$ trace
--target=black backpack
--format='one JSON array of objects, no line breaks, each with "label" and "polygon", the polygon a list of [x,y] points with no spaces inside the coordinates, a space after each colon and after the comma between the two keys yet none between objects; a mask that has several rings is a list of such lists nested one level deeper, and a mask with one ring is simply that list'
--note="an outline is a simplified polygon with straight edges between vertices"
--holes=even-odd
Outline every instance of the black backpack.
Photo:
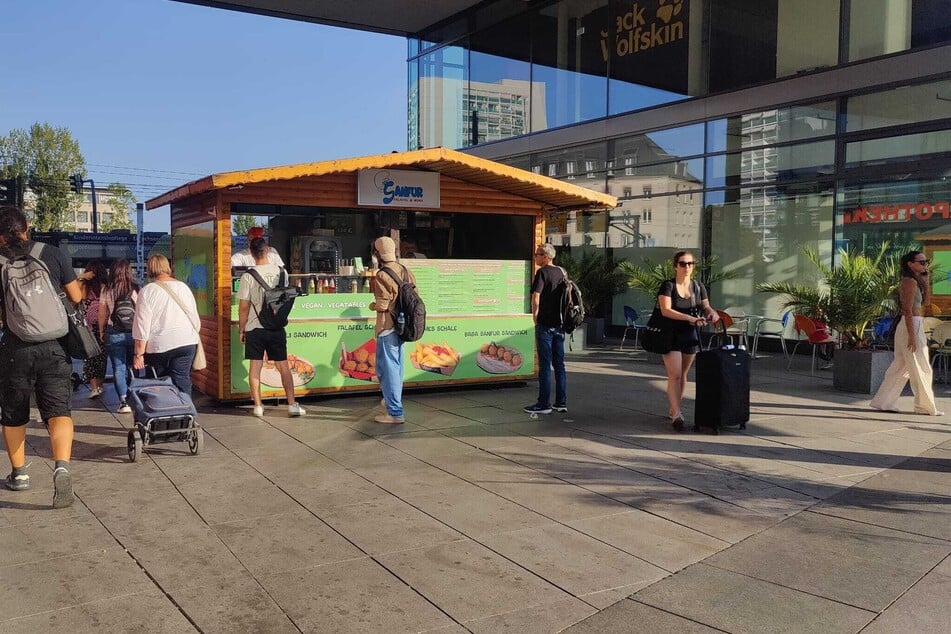
[{"label": "black backpack", "polygon": [[266,330],[279,330],[287,326],[289,314],[294,304],[296,297],[301,294],[301,290],[295,286],[290,286],[288,278],[284,269],[280,268],[278,283],[273,287],[267,284],[255,268],[249,268],[248,272],[264,290],[263,303],[259,309],[252,304],[261,326]]},{"label": "black backpack", "polygon": [[111,316],[112,327],[115,332],[124,333],[131,333],[132,331],[135,309],[135,303],[130,294],[129,296],[116,300],[114,306]]},{"label": "black backpack", "polygon": [[408,280],[406,269],[403,266],[403,279],[398,278],[395,273],[385,267],[380,270],[385,272],[396,282],[399,288],[397,298],[397,316],[402,315],[402,322],[398,317],[395,321],[395,329],[400,339],[405,342],[413,342],[419,340],[425,332],[426,314],[425,304],[420,297],[414,284]]},{"label": "black backpack", "polygon": [[568,276],[566,271],[561,268],[564,277],[563,281],[559,284],[559,292],[561,312],[561,327],[564,333],[569,334],[582,324],[585,316],[581,291],[577,286]]}]

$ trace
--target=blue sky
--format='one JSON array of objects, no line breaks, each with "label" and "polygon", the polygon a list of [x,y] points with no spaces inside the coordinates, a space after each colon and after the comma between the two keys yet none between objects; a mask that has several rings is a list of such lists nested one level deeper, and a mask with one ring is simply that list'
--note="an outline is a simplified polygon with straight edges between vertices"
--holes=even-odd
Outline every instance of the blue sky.
[{"label": "blue sky", "polygon": [[[141,201],[198,177],[219,172],[381,153],[406,149],[406,40],[401,38],[190,5],[169,0],[4,0],[0,34],[4,52],[2,96],[0,100],[0,135],[41,121],[69,129],[78,142],[97,186],[117,181],[127,183]],[[168,230],[168,208],[146,213],[145,230]]]}]

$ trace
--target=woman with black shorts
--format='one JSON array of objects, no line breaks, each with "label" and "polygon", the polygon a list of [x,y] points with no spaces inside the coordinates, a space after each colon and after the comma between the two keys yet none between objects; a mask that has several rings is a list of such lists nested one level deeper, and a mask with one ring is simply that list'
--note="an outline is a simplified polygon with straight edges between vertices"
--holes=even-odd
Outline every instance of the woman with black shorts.
[{"label": "woman with black shorts", "polygon": [[663,283],[658,294],[657,301],[663,316],[667,318],[665,327],[668,352],[662,356],[667,373],[667,394],[669,405],[668,414],[675,430],[682,432],[684,428],[684,420],[681,409],[681,403],[689,370],[700,347],[698,328],[709,322],[716,323],[719,318],[717,313],[710,305],[705,287],[698,281],[691,279],[696,266],[696,260],[690,251],[680,251],[673,256],[676,277]]}]

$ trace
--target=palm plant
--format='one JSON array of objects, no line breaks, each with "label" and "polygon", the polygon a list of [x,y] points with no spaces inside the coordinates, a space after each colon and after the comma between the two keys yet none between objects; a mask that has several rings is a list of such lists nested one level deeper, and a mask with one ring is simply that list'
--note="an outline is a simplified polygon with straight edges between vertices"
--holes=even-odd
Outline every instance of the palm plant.
[{"label": "palm plant", "polygon": [[[656,297],[662,284],[667,280],[674,278],[676,275],[672,260],[668,259],[658,263],[644,257],[642,265],[638,265],[625,261],[619,265],[629,287],[643,292],[651,297]],[[737,271],[729,271],[715,268],[718,261],[716,255],[700,260],[697,267],[698,277],[708,286],[724,280],[731,279],[737,276]]]},{"label": "palm plant", "polygon": [[626,277],[618,267],[623,264],[605,251],[584,251],[577,260],[566,253],[559,254],[556,258],[556,264],[563,267],[571,278],[578,286],[581,292],[586,314],[595,317],[601,317],[605,315],[614,297],[626,288]]},{"label": "palm plant", "polygon": [[824,264],[816,250],[804,247],[803,252],[820,274],[820,285],[784,282],[768,282],[757,284],[757,291],[783,295],[785,300],[783,307],[808,316],[823,317],[830,327],[839,333],[843,347],[850,349],[860,349],[869,347],[869,336],[866,331],[870,323],[895,310],[895,300],[899,279],[899,265],[896,257],[888,254],[889,245],[887,242],[867,254],[845,249],[838,250],[838,264],[833,268]]}]

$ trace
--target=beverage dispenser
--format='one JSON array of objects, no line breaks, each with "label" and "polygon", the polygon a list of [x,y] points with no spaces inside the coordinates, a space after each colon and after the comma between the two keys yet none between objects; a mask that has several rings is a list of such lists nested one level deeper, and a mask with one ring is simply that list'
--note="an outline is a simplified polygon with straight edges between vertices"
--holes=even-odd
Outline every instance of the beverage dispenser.
[{"label": "beverage dispenser", "polygon": [[339,271],[339,261],[341,250],[340,242],[334,238],[322,237],[302,237],[301,242],[301,252],[303,272],[309,274],[318,274],[337,275]]}]

